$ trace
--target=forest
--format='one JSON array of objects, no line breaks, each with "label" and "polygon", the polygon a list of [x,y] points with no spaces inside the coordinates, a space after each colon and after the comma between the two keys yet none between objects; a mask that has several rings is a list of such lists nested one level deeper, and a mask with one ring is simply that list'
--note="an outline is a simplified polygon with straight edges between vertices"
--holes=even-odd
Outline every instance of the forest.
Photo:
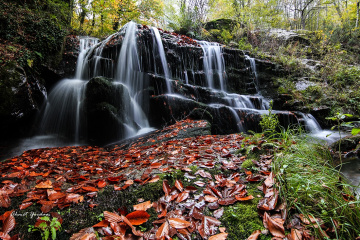
[{"label": "forest", "polygon": [[0,7],[0,240],[33,239],[109,240],[116,239],[153,240],[193,240],[281,239],[285,240],[360,239],[360,1],[353,0],[2,0]]}]

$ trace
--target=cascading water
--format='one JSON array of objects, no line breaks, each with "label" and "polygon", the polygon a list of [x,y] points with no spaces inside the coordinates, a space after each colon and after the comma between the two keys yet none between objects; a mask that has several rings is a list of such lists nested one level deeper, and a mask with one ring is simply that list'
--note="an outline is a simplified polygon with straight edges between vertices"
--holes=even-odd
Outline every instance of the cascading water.
[{"label": "cascading water", "polygon": [[75,143],[79,143],[82,132],[81,128],[85,126],[83,119],[83,110],[82,106],[84,98],[84,94],[87,81],[81,80],[80,79],[86,69],[85,66],[85,56],[88,49],[98,43],[98,39],[89,37],[80,38],[80,52],[78,57],[76,70],[75,79],[65,79],[59,82],[50,93],[45,103],[42,113],[42,117],[39,128],[40,128],[40,135],[56,135],[65,136],[70,139]]},{"label": "cascading water", "polygon": [[251,56],[245,55],[245,59],[249,61],[250,62],[250,66],[253,77],[253,82],[255,86],[257,94],[258,92],[259,94],[259,85],[258,78],[257,74],[256,65],[255,59],[250,57]]},{"label": "cascading water", "polygon": [[[137,24],[133,22],[130,22],[125,25],[126,32],[121,48],[118,60],[117,71],[115,77],[115,81],[124,84],[128,89],[130,94],[131,100],[131,107],[125,110],[123,114],[130,116],[130,120],[133,120],[137,126],[135,126],[129,121],[125,123],[127,129],[127,133],[126,137],[131,137],[137,132],[137,128],[140,127],[140,129],[146,129],[151,130],[148,120],[140,104],[144,101],[141,91],[144,90],[144,75],[141,71],[141,67],[137,47]],[[142,133],[145,131],[143,130],[140,132]]]},{"label": "cascading water", "polygon": [[225,92],[226,87],[225,83],[226,79],[225,65],[224,60],[222,56],[221,49],[220,45],[218,43],[214,43],[202,41],[198,42],[203,50],[204,54],[203,58],[204,70],[206,77],[207,82],[209,87],[213,89],[215,88]]},{"label": "cascading water", "polygon": [[[159,31],[157,28],[153,27],[151,27],[151,30],[153,34],[153,53],[158,52],[162,66],[167,87],[167,92],[170,93],[172,92],[170,82],[170,73],[166,58],[164,49]],[[156,66],[155,67],[155,73],[157,73],[156,70]],[[155,65],[156,65],[156,60],[154,61]],[[154,58],[155,58],[155,54],[154,54]]]}]

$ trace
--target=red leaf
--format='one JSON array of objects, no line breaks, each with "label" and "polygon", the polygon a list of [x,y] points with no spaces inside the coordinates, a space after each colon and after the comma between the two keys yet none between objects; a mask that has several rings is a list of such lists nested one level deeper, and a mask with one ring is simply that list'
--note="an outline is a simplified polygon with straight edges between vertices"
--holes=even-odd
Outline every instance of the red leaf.
[{"label": "red leaf", "polygon": [[125,216],[121,216],[122,220],[131,228],[134,235],[139,236],[143,236],[143,233],[139,231],[137,231],[133,225],[131,223]]},{"label": "red leaf", "polygon": [[0,233],[0,238],[3,240],[11,240],[11,238],[7,233],[1,232]]},{"label": "red leaf", "polygon": [[186,228],[190,226],[191,224],[190,222],[183,220],[179,218],[170,218],[168,219],[170,226],[171,224],[171,227],[178,229]]},{"label": "red leaf", "polygon": [[108,221],[104,219],[105,220],[103,220],[100,222],[92,226],[92,227],[96,228],[94,227],[106,227],[110,224],[109,223]]},{"label": "red leaf", "polygon": [[150,215],[145,211],[139,210],[128,214],[127,216],[126,214],[126,218],[130,221],[132,225],[140,225],[146,222],[150,217]]}]

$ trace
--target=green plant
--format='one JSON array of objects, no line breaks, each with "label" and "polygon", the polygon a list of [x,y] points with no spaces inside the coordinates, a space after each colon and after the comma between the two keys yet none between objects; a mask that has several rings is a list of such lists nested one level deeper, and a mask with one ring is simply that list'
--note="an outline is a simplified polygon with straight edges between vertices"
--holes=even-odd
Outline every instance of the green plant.
[{"label": "green plant", "polygon": [[51,232],[51,239],[54,240],[56,239],[56,232],[61,229],[61,224],[58,219],[59,218],[53,217],[51,220],[49,216],[44,216],[37,220],[38,221],[34,224],[36,225],[29,225],[28,232],[37,231],[39,231],[41,234],[43,240],[48,240]]},{"label": "green plant", "polygon": [[265,135],[270,135],[274,133],[276,133],[277,129],[279,126],[279,121],[277,115],[272,113],[273,102],[271,101],[270,100],[270,105],[269,107],[268,114],[265,114],[261,115],[261,118],[260,125]]},{"label": "green plant", "polygon": [[318,220],[308,226],[315,238],[323,239],[324,235],[325,229],[331,228],[333,232],[326,232],[330,239],[355,239],[360,233],[360,214],[359,201],[356,201],[352,194],[351,186],[344,181],[339,171],[331,165],[331,154],[327,147],[316,143],[314,139],[304,138],[300,138],[293,135],[293,140],[297,142],[275,156],[273,170],[277,178],[279,185],[280,197],[286,201],[287,208],[289,211],[289,220],[293,214],[302,214],[307,217],[311,217]]}]

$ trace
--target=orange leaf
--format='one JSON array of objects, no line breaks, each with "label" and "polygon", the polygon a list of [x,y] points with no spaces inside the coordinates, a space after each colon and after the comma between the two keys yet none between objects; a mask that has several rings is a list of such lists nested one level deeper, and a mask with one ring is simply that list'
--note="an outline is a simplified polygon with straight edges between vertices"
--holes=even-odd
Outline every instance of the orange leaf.
[{"label": "orange leaf", "polygon": [[190,226],[191,224],[190,222],[183,220],[179,218],[171,218],[167,220],[169,221],[169,222],[172,227],[177,229],[186,228]]},{"label": "orange leaf", "polygon": [[246,197],[238,197],[238,195],[235,195],[236,200],[241,201],[245,201],[254,199],[255,198],[251,195],[250,195]]},{"label": "orange leaf", "polygon": [[163,165],[159,162],[154,162],[156,163],[152,163],[150,166],[151,169],[155,169],[160,167]]},{"label": "orange leaf", "polygon": [[35,188],[46,189],[48,189],[53,188],[52,183],[50,180],[45,180],[47,181],[41,182],[35,186]]},{"label": "orange leaf", "polygon": [[167,221],[165,221],[160,227],[157,231],[155,237],[157,239],[162,239],[167,236],[169,235],[169,231],[170,229],[169,225]]},{"label": "orange leaf", "polygon": [[66,197],[66,193],[59,192],[55,192],[57,193],[54,193],[48,196],[49,201],[50,200],[54,200],[59,199],[65,197]]},{"label": "orange leaf", "polygon": [[150,208],[152,207],[152,205],[151,201],[147,201],[136,205],[133,205],[134,210],[140,210],[145,211]]},{"label": "orange leaf", "polygon": [[222,233],[215,235],[211,236],[208,240],[225,240],[227,237],[228,233]]},{"label": "orange leaf", "polygon": [[88,192],[95,192],[99,191],[97,188],[93,187],[86,186],[88,187],[84,186],[83,185],[82,189]]},{"label": "orange leaf", "polygon": [[97,184],[98,188],[104,188],[107,184],[105,180],[99,180]]},{"label": "orange leaf", "polygon": [[130,221],[132,225],[140,225],[145,222],[150,218],[150,216],[146,211],[138,210],[139,211],[135,211],[126,215],[126,218]]}]

